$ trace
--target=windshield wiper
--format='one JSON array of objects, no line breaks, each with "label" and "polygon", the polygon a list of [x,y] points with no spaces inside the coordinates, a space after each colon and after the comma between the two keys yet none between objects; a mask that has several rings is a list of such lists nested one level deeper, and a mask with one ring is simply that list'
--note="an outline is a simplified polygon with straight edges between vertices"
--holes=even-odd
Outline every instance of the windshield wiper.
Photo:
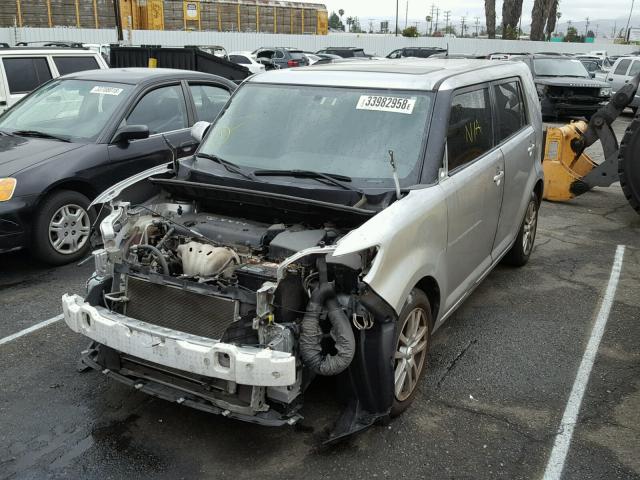
[{"label": "windshield wiper", "polygon": [[297,169],[287,170],[273,170],[265,169],[263,170],[256,170],[253,172],[255,176],[288,176],[298,178],[308,178],[315,179],[324,183],[329,183],[346,190],[352,191],[364,196],[364,192],[354,187],[347,185],[342,182],[351,182],[351,177],[335,174],[329,174],[308,170],[301,170]]},{"label": "windshield wiper", "polygon": [[228,172],[235,173],[249,180],[254,181],[261,181],[252,174],[244,171],[237,165],[232,162],[223,159],[215,155],[204,153],[196,153],[196,158],[202,158],[210,160],[222,165]]},{"label": "windshield wiper", "polygon": [[62,137],[35,130],[16,130],[11,133],[16,135],[28,137],[35,137],[39,138],[52,139],[60,141],[69,143],[71,141],[67,138]]}]

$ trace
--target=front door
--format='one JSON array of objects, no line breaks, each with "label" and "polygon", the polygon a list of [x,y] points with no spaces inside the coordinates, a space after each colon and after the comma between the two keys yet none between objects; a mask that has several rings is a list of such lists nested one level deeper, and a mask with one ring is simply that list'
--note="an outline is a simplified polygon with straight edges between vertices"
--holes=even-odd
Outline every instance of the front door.
[{"label": "front door", "polygon": [[120,125],[144,125],[149,127],[150,137],[125,143],[109,145],[109,173],[103,181],[107,183],[106,188],[121,180],[139,172],[163,163],[169,163],[172,159],[172,152],[166,141],[176,148],[178,157],[192,154],[197,146],[197,142],[190,136],[189,121],[187,111],[187,105],[182,87],[179,83],[174,85],[163,86],[152,90],[145,94],[122,121]]},{"label": "front door", "polygon": [[447,137],[447,174],[441,183],[446,199],[448,221],[446,262],[447,292],[445,311],[452,307],[482,275],[492,263],[491,254],[500,215],[504,184],[504,159],[500,149],[494,147],[491,103],[488,85],[459,91],[454,94],[450,114]]},{"label": "front door", "polygon": [[619,61],[616,66],[612,69],[607,77],[607,81],[610,83],[612,90],[612,94],[614,94],[625,84],[625,80],[627,80],[627,72],[629,69],[631,63],[631,59],[624,58]]}]

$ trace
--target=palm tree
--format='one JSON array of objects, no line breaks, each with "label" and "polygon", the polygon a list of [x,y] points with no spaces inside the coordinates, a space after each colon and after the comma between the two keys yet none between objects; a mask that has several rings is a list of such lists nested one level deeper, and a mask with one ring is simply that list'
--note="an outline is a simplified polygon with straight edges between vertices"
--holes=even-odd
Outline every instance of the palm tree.
[{"label": "palm tree", "polygon": [[548,9],[550,6],[550,0],[534,0],[531,16],[532,16],[530,35],[530,39],[535,41],[544,40],[544,30],[548,15]]},{"label": "palm tree", "polygon": [[502,31],[503,39],[510,36],[514,36],[514,39],[517,39],[519,34],[518,30],[518,26],[522,11],[523,0],[504,0],[502,11]]},{"label": "palm tree", "polygon": [[550,40],[552,35],[555,31],[557,22],[561,18],[562,14],[557,9],[559,4],[559,0],[552,0],[552,2],[548,17],[545,31],[547,40]]},{"label": "palm tree", "polygon": [[485,9],[486,25],[488,38],[493,39],[495,38],[496,28],[496,17],[495,0],[485,0]]}]

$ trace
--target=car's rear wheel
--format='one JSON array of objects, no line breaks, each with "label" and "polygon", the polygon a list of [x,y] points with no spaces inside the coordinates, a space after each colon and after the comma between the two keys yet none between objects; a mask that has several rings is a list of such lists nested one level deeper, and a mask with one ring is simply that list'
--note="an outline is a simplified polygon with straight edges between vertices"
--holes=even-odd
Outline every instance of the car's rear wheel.
[{"label": "car's rear wheel", "polygon": [[426,370],[428,350],[430,346],[431,333],[433,326],[432,316],[429,301],[424,292],[418,289],[413,289],[399,317],[396,339],[394,366],[394,399],[390,414],[393,418],[404,412],[413,401],[418,391],[418,386]]},{"label": "car's rear wheel", "polygon": [[36,213],[32,237],[32,250],[35,257],[44,262],[55,265],[60,265],[77,260],[87,255],[90,249],[90,243],[91,225],[95,218],[94,214],[89,208],[90,201],[87,197],[78,192],[66,190],[61,190],[53,193],[44,199]]},{"label": "car's rear wheel", "polygon": [[524,266],[528,261],[532,252],[537,230],[538,216],[539,206],[540,202],[536,194],[532,192],[518,235],[514,244],[504,258],[505,263],[516,267]]}]

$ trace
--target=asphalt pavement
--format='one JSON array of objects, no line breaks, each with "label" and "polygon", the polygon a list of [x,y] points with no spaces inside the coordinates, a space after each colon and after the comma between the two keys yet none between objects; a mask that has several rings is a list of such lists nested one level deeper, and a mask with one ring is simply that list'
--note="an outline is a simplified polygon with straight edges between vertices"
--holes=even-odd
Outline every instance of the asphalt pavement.
[{"label": "asphalt pavement", "polygon": [[[628,206],[618,185],[599,188],[565,204],[542,203],[537,241],[530,263],[521,269],[498,266],[433,338],[426,375],[414,404],[405,414],[384,426],[377,426],[329,449],[320,445],[340,411],[329,379],[312,386],[305,396],[304,421],[297,427],[269,428],[237,422],[148,397],[95,372],[80,373],[75,369],[79,352],[86,347],[88,340],[70,331],[62,320],[0,346],[0,479],[119,479],[123,478],[312,479],[333,478],[540,479],[544,474],[565,409],[604,297],[618,245],[625,245],[620,278],[564,465],[562,479],[640,479],[640,217]],[[24,252],[0,255],[0,339],[60,314],[60,297],[64,292],[82,293],[92,265],[51,268],[37,263]],[[618,134],[624,130],[628,117],[616,123]]]}]

